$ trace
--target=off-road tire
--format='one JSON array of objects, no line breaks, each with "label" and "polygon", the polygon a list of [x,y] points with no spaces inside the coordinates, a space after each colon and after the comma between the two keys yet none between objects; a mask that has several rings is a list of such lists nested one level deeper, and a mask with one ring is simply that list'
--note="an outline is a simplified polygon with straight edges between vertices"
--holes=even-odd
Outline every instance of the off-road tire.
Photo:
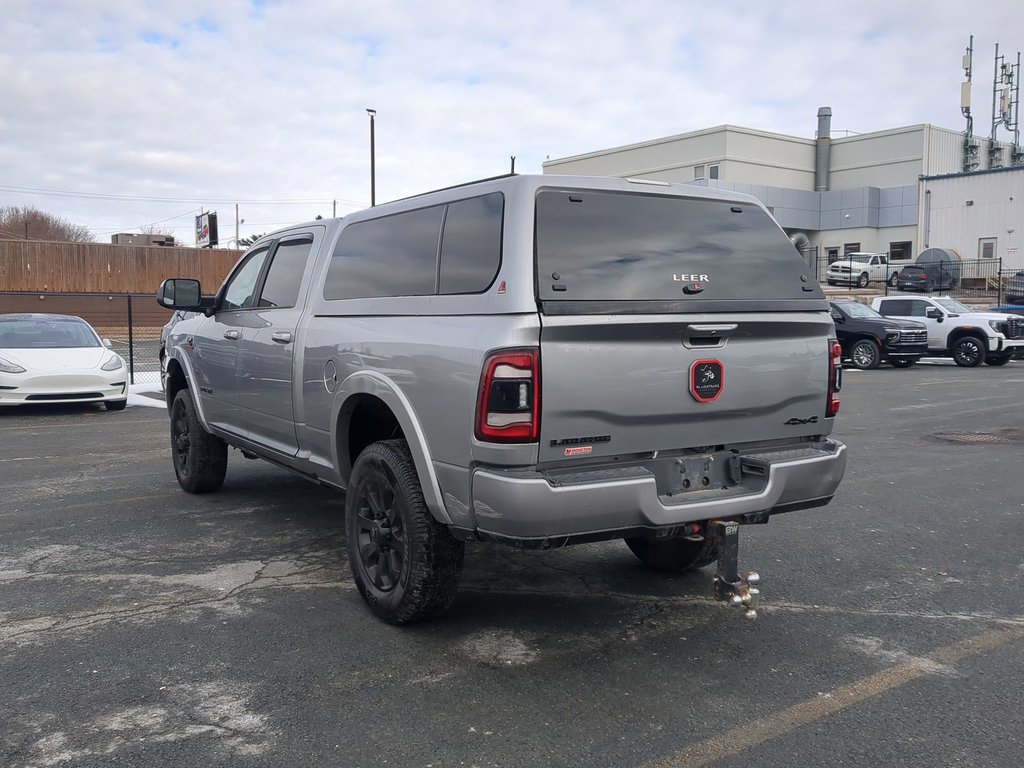
[{"label": "off-road tire", "polygon": [[869,284],[870,280],[867,272],[864,272],[859,275],[857,282],[857,287],[862,288],[866,288]]},{"label": "off-road tire", "polygon": [[913,366],[919,361],[915,358],[890,358],[889,363],[896,368],[908,368]]},{"label": "off-road tire", "polygon": [[182,388],[177,394],[172,405],[170,415],[171,449],[172,460],[179,485],[188,493],[205,493],[218,490],[224,482],[227,466],[227,444],[222,440],[206,432],[198,418],[190,391]]},{"label": "off-road tire", "polygon": [[877,343],[869,339],[859,339],[850,347],[849,358],[852,366],[860,370],[872,370],[878,367],[881,361],[881,355],[879,347]]},{"label": "off-road tire", "polygon": [[104,406],[107,411],[121,411],[125,409],[127,404],[127,398],[123,400],[107,401],[104,402]]},{"label": "off-road tire", "polygon": [[434,520],[427,506],[407,443],[403,440],[387,440],[371,444],[360,453],[353,467],[345,503],[346,532],[351,570],[358,589],[372,612],[383,621],[393,624],[407,624],[436,616],[448,609],[456,594],[464,561],[464,544],[452,536],[446,527]]},{"label": "off-road tire", "polygon": [[891,287],[895,287],[897,285],[898,273],[893,272],[887,281],[887,285]]},{"label": "off-road tire", "polygon": [[1010,360],[1009,356],[1003,355],[992,355],[986,357],[984,361],[987,365],[995,366],[997,367],[1006,365]]},{"label": "off-road tire", "polygon": [[961,367],[970,368],[976,367],[985,361],[986,355],[985,343],[979,338],[972,336],[964,336],[959,339],[952,345],[950,352],[956,364]]},{"label": "off-road tire", "polygon": [[624,541],[636,557],[651,569],[664,572],[679,573],[704,567],[716,561],[718,557],[718,543],[716,537],[708,535],[701,541],[691,541],[681,537],[662,540],[640,537],[625,537]]}]

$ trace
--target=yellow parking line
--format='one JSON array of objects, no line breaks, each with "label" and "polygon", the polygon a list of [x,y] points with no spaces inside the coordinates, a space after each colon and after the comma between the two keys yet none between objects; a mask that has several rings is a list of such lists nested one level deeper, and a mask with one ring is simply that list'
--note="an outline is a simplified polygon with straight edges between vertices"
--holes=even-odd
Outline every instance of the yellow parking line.
[{"label": "yellow parking line", "polygon": [[767,717],[758,719],[722,734],[689,746],[673,755],[647,764],[644,768],[700,768],[727,757],[735,755],[769,740],[783,736],[800,727],[819,720],[868,699],[898,688],[929,673],[934,664],[950,664],[988,651],[1024,636],[1024,627],[1015,627],[1008,629],[993,630],[941,648],[926,656],[902,663],[785,709]]}]

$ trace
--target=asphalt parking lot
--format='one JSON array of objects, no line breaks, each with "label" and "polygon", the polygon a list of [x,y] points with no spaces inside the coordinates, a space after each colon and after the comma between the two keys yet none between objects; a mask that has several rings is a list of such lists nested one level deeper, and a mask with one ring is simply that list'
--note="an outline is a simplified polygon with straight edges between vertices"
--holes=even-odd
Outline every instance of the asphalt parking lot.
[{"label": "asphalt parking lot", "polygon": [[5,768],[45,766],[732,766],[1016,766],[1024,762],[1021,714],[1024,709],[1024,408],[1024,362],[962,370],[943,364],[847,373],[837,434],[851,449],[847,478],[831,507],[779,516],[768,525],[743,529],[740,566],[762,572],[764,601],[757,621],[708,600],[712,570],[672,578],[648,572],[619,541],[536,554],[477,544],[469,546],[461,594],[445,619],[407,628],[389,627],[372,618],[349,582],[339,496],[232,451],[226,485],[217,495],[189,496],[179,490],[169,462],[166,413],[137,405],[122,412],[56,407],[0,412],[0,761]]}]

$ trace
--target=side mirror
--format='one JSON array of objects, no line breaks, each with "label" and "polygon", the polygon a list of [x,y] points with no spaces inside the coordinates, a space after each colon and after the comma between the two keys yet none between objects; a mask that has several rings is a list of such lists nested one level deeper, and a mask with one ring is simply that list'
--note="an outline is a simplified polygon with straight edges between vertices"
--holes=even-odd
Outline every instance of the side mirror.
[{"label": "side mirror", "polygon": [[938,308],[934,307],[927,307],[926,310],[926,317],[929,319],[933,319],[942,322],[944,318],[944,314]]},{"label": "side mirror", "polygon": [[210,298],[204,299],[201,294],[200,281],[192,279],[173,278],[162,281],[156,297],[157,301],[161,306],[169,309],[193,311],[200,311],[212,307],[214,299]]},{"label": "side mirror", "polygon": [[841,315],[833,315],[833,319],[835,324],[839,325],[845,323],[845,317]]},{"label": "side mirror", "polygon": [[110,339],[108,339],[104,338],[103,340],[102,338],[102,343],[105,348],[110,349],[112,348],[112,343]]}]

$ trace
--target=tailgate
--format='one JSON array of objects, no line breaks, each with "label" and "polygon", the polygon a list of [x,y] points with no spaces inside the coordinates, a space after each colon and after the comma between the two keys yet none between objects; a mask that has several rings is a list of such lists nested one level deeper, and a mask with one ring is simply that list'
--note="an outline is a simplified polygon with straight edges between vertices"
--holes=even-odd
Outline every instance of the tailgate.
[{"label": "tailgate", "polygon": [[767,312],[761,313],[678,315],[542,315],[540,457],[542,462],[632,454],[828,433],[832,424],[825,416],[828,369],[828,339],[833,330],[828,312]]}]

